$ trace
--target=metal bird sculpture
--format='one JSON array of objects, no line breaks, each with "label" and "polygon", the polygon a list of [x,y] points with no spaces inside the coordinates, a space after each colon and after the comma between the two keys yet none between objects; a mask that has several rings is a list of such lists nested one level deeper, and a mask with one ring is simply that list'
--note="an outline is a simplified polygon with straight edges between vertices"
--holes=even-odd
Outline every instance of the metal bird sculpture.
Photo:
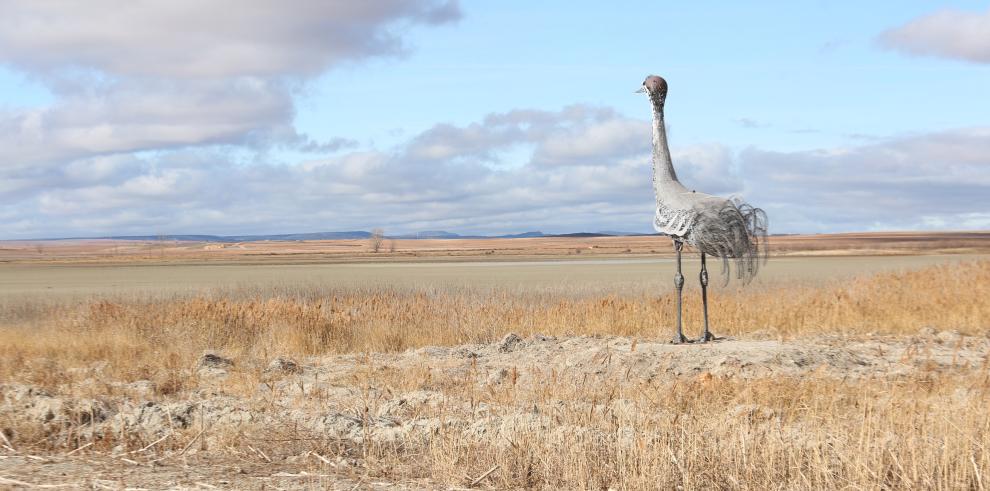
[{"label": "metal bird sculpture", "polygon": [[657,203],[653,226],[656,231],[671,237],[676,254],[677,270],[674,278],[677,292],[677,314],[675,343],[684,343],[688,339],[683,335],[681,316],[684,279],[681,269],[681,253],[685,243],[701,253],[700,279],[704,314],[704,332],[698,342],[706,342],[716,339],[709,329],[707,291],[708,280],[706,254],[723,259],[722,275],[727,283],[729,279],[729,258],[735,262],[737,277],[745,283],[751,281],[768,257],[767,238],[767,217],[765,212],[735,198],[727,199],[689,190],[679,181],[673,166],[667,140],[664,122],[664,105],[668,89],[667,82],[659,76],[649,75],[638,92],[648,94],[653,112],[653,163],[653,183]]}]

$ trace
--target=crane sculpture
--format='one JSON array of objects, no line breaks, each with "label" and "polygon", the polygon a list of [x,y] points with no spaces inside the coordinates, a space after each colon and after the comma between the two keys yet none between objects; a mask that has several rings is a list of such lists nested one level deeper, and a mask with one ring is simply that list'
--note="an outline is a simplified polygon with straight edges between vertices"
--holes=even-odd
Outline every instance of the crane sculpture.
[{"label": "crane sculpture", "polygon": [[667,140],[664,119],[664,105],[668,89],[667,83],[661,76],[649,75],[640,90],[649,96],[653,112],[652,144],[653,182],[657,203],[653,226],[656,231],[671,237],[676,255],[677,271],[674,278],[677,295],[677,312],[675,344],[687,342],[682,330],[682,291],[684,283],[681,266],[681,253],[685,243],[701,253],[701,270],[699,276],[701,285],[704,316],[704,331],[698,342],[707,342],[715,339],[709,328],[707,295],[708,277],[706,265],[706,254],[723,259],[722,272],[726,284],[729,279],[729,258],[734,260],[738,279],[747,284],[757,274],[759,267],[768,258],[766,213],[736,198],[723,198],[689,190],[678,179],[673,166]]}]

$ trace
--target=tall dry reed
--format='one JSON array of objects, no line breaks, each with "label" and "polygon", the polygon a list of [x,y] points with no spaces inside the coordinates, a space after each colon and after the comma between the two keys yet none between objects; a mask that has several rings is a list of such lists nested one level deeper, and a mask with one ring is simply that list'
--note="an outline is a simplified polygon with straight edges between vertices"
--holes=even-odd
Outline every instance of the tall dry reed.
[{"label": "tall dry reed", "polygon": [[[168,362],[175,365],[190,364],[207,348],[245,356],[303,355],[368,351],[398,351],[422,346],[490,342],[506,333],[560,335],[612,335],[663,338],[670,336],[675,314],[673,292],[658,296],[603,296],[521,295],[506,291],[323,291],[304,290],[244,293],[163,300],[100,301],[79,305],[58,305],[16,315],[6,314],[8,320],[0,325],[0,376],[14,378],[26,360],[48,359],[68,367],[106,360],[117,370],[141,377]],[[710,313],[713,330],[720,335],[740,336],[753,335],[789,337],[817,334],[911,333],[928,326],[974,334],[990,330],[990,261],[977,261],[904,272],[885,273],[821,286],[792,285],[756,290],[738,289],[713,295]],[[696,331],[702,317],[698,290],[685,290],[684,320],[688,332]]]}]

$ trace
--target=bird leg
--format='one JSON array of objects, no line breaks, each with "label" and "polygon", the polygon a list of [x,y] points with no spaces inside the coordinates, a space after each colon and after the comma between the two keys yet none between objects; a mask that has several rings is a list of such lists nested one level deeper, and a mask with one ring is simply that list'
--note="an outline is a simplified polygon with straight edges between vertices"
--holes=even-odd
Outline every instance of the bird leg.
[{"label": "bird leg", "polygon": [[677,291],[677,315],[676,326],[677,334],[673,341],[674,344],[679,344],[687,341],[682,331],[682,291],[684,283],[684,277],[681,270],[681,253],[684,243],[675,239],[673,243],[676,254],[677,271],[674,278],[675,282],[675,287]]},{"label": "bird leg", "polygon": [[704,332],[699,341],[704,343],[715,339],[715,337],[709,330],[707,295],[708,275],[706,265],[706,256],[703,251],[701,254],[701,268],[699,276],[702,290],[703,309],[704,319]]}]

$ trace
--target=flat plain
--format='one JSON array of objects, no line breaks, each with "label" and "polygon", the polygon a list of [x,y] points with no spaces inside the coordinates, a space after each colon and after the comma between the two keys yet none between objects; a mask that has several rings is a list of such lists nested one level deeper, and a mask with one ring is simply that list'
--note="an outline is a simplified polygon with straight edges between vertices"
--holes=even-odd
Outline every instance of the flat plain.
[{"label": "flat plain", "polygon": [[[773,237],[773,256],[753,285],[721,284],[718,263],[712,264],[712,324],[721,339],[711,344],[671,345],[674,300],[670,243],[659,236],[386,242],[377,254],[366,241],[228,244],[94,241],[4,243],[0,252],[0,487],[71,486],[91,488],[370,489],[529,488],[561,489],[805,489],[809,488],[932,489],[986,489],[990,467],[990,233],[902,234],[891,233]],[[696,336],[701,322],[696,255],[686,254],[685,331]]]},{"label": "flat plain", "polygon": [[[603,293],[665,292],[671,289],[674,264],[669,238],[653,236],[603,237],[496,239],[402,240],[384,244],[378,253],[372,252],[366,240],[346,240],[289,242],[203,243],[194,242],[81,240],[74,241],[10,242],[0,245],[0,298],[24,296],[57,299],[106,295],[180,295],[219,289],[297,287],[332,288],[496,288],[536,291],[559,289]],[[963,232],[934,234],[902,233],[853,234],[772,237],[775,260],[769,263],[754,284],[758,286],[790,281],[817,282],[872,273],[971,259],[990,253],[990,233]],[[686,277],[696,278],[699,261],[697,254],[684,254]],[[721,264],[715,261],[709,269],[717,280]]]}]

